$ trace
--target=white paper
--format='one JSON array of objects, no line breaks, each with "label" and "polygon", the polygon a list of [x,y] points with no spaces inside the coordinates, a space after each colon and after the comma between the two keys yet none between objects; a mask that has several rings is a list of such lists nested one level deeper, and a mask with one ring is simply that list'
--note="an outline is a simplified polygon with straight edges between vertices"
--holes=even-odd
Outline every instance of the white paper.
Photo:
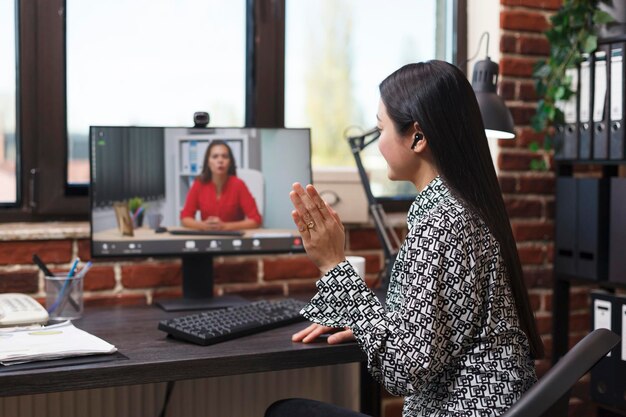
[{"label": "white paper", "polygon": [[581,81],[580,104],[580,122],[584,123],[589,122],[590,118],[590,113],[589,115],[590,107],[590,74],[589,61],[588,60],[581,62],[580,74],[581,72]]},{"label": "white paper", "polygon": [[621,319],[622,324],[621,335],[622,339],[621,346],[622,347],[621,352],[621,359],[625,361],[626,361],[626,305],[622,305],[622,321]]},{"label": "white paper", "polygon": [[576,92],[578,80],[578,72],[576,68],[570,68],[566,70],[566,76],[571,78],[571,83],[570,88],[574,93],[566,102],[560,101],[561,105],[558,107],[564,112],[564,117],[565,123],[576,123]]},{"label": "white paper", "polygon": [[604,117],[604,113],[606,94],[607,90],[606,53],[596,53],[595,69],[594,98],[593,121],[596,122],[601,122]]},{"label": "white paper", "polygon": [[70,321],[35,329],[27,329],[0,333],[0,362],[4,365],[8,365],[33,361],[94,354],[104,354],[117,352],[116,347],[93,335],[75,327]]},{"label": "white paper", "polygon": [[[612,306],[610,301],[596,299],[594,302],[594,329],[604,328],[610,330],[611,330],[611,308]],[[606,355],[610,357],[610,352]]]},{"label": "white paper", "polygon": [[615,121],[622,120],[622,90],[624,73],[623,72],[623,66],[622,49],[614,49],[612,52],[611,62],[610,99],[611,103],[610,116],[610,120]]}]

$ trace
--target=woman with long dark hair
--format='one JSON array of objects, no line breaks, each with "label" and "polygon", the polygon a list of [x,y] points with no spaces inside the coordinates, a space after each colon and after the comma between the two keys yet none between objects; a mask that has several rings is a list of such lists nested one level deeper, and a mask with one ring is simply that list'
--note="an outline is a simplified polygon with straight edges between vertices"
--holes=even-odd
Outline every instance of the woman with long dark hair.
[{"label": "woman with long dark hair", "polygon": [[[180,215],[182,225],[189,228],[205,230],[240,230],[260,227],[262,219],[252,195],[244,182],[237,177],[237,169],[231,148],[223,140],[213,140],[209,145],[204,156],[202,171],[194,181],[187,195],[184,207]],[[200,211],[200,220],[196,220],[196,211]]]},{"label": "woman with long dark hair", "polygon": [[[307,253],[325,275],[317,283],[318,292],[302,312],[313,324],[292,337],[294,341],[310,342],[322,334],[335,332],[328,338],[328,343],[356,340],[366,354],[370,372],[393,394],[406,396],[402,416],[498,416],[510,407],[536,380],[533,359],[543,355],[543,345],[537,333],[523,278],[521,266],[490,152],[475,94],[463,73],[453,65],[438,60],[403,66],[380,83],[380,101],[378,110],[379,148],[387,163],[389,179],[412,181],[419,193],[408,214],[408,234],[394,264],[385,307],[345,259],[344,248],[345,233],[339,218],[322,200],[314,187],[295,184],[290,195],[295,208],[293,218],[301,233]],[[289,400],[273,404],[267,415],[342,415],[334,406],[331,410],[306,400]]]}]

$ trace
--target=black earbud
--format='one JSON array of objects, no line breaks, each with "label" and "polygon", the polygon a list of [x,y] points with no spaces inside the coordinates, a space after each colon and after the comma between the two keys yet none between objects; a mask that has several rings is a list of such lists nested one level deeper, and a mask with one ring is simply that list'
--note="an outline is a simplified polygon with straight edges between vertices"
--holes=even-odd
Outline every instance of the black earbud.
[{"label": "black earbud", "polygon": [[419,133],[416,133],[415,136],[414,140],[411,146],[411,149],[414,149],[418,142],[423,139],[423,134]]}]

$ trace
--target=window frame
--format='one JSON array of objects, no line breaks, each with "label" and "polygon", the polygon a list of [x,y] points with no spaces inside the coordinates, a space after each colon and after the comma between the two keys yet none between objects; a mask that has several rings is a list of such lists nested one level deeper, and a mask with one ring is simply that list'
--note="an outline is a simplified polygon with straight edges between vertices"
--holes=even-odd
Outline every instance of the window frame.
[{"label": "window frame", "polygon": [[[17,84],[16,164],[17,190],[16,204],[0,206],[0,221],[87,220],[89,211],[88,186],[67,185],[67,166],[68,158],[66,94],[66,51],[65,0],[16,0],[18,44],[16,53],[18,65]],[[245,126],[284,127],[285,33],[285,0],[246,0],[246,83]],[[453,0],[455,35],[454,63],[464,62],[466,57],[467,0]],[[406,210],[407,202],[383,201],[383,207],[388,211]]]}]

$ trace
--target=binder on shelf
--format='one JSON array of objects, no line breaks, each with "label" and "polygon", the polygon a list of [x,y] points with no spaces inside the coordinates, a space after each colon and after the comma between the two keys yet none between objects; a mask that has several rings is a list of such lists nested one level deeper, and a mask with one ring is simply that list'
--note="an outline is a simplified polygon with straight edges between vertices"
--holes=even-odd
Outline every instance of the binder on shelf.
[{"label": "binder on shelf", "polygon": [[193,140],[189,142],[189,153],[188,151],[189,158],[189,164],[190,168],[189,171],[192,175],[198,173],[197,151],[197,141]]},{"label": "binder on shelf", "polygon": [[611,76],[610,80],[609,97],[610,110],[609,125],[610,136],[609,143],[609,159],[616,160],[621,160],[625,158],[625,140],[623,122],[623,114],[625,94],[624,87],[624,77],[623,48],[621,46],[611,49],[610,64],[610,72]]},{"label": "binder on shelf", "polygon": [[555,272],[568,275],[575,275],[576,270],[575,257],[576,230],[577,226],[576,215],[577,198],[576,194],[576,179],[571,177],[557,177],[556,184],[556,210],[555,217],[556,221],[555,240],[555,255],[554,264]]},{"label": "binder on shelf", "polygon": [[592,98],[591,92],[592,90],[592,81],[589,55],[583,54],[583,60],[580,65],[580,86],[579,109],[579,159],[591,159],[592,128],[591,124]]},{"label": "binder on shelf", "polygon": [[566,101],[558,101],[556,104],[564,115],[564,125],[556,125],[556,132],[554,142],[555,153],[554,155],[555,159],[573,160],[578,158],[578,130],[576,125],[577,117],[577,102],[578,80],[578,70],[575,68],[567,68],[565,75],[570,81],[570,87],[574,94]]},{"label": "binder on shelf", "polygon": [[576,277],[593,280],[606,280],[608,268],[608,249],[609,185],[607,178],[583,178],[577,180],[576,197],[577,201],[576,208]]},{"label": "binder on shelf", "polygon": [[[615,353],[615,348],[610,352],[595,365],[591,370],[590,383],[591,398],[595,401],[599,403],[611,406],[616,406],[616,391],[617,380],[619,376],[616,369],[618,362]],[[595,291],[591,292],[592,316],[592,330],[600,328],[606,328],[615,332],[615,322],[613,312],[613,296],[609,294]]]},{"label": "binder on shelf", "polygon": [[593,103],[592,121],[593,139],[593,159],[600,160],[604,160],[608,159],[609,154],[607,121],[605,120],[607,96],[607,79],[608,77],[607,54],[605,50],[600,50],[594,53],[594,69],[593,90],[594,94]]},{"label": "binder on shelf", "polygon": [[609,281],[616,282],[626,283],[626,178],[615,177],[611,178],[610,201],[610,208],[609,219],[611,226],[609,234],[609,264],[608,277]]}]

